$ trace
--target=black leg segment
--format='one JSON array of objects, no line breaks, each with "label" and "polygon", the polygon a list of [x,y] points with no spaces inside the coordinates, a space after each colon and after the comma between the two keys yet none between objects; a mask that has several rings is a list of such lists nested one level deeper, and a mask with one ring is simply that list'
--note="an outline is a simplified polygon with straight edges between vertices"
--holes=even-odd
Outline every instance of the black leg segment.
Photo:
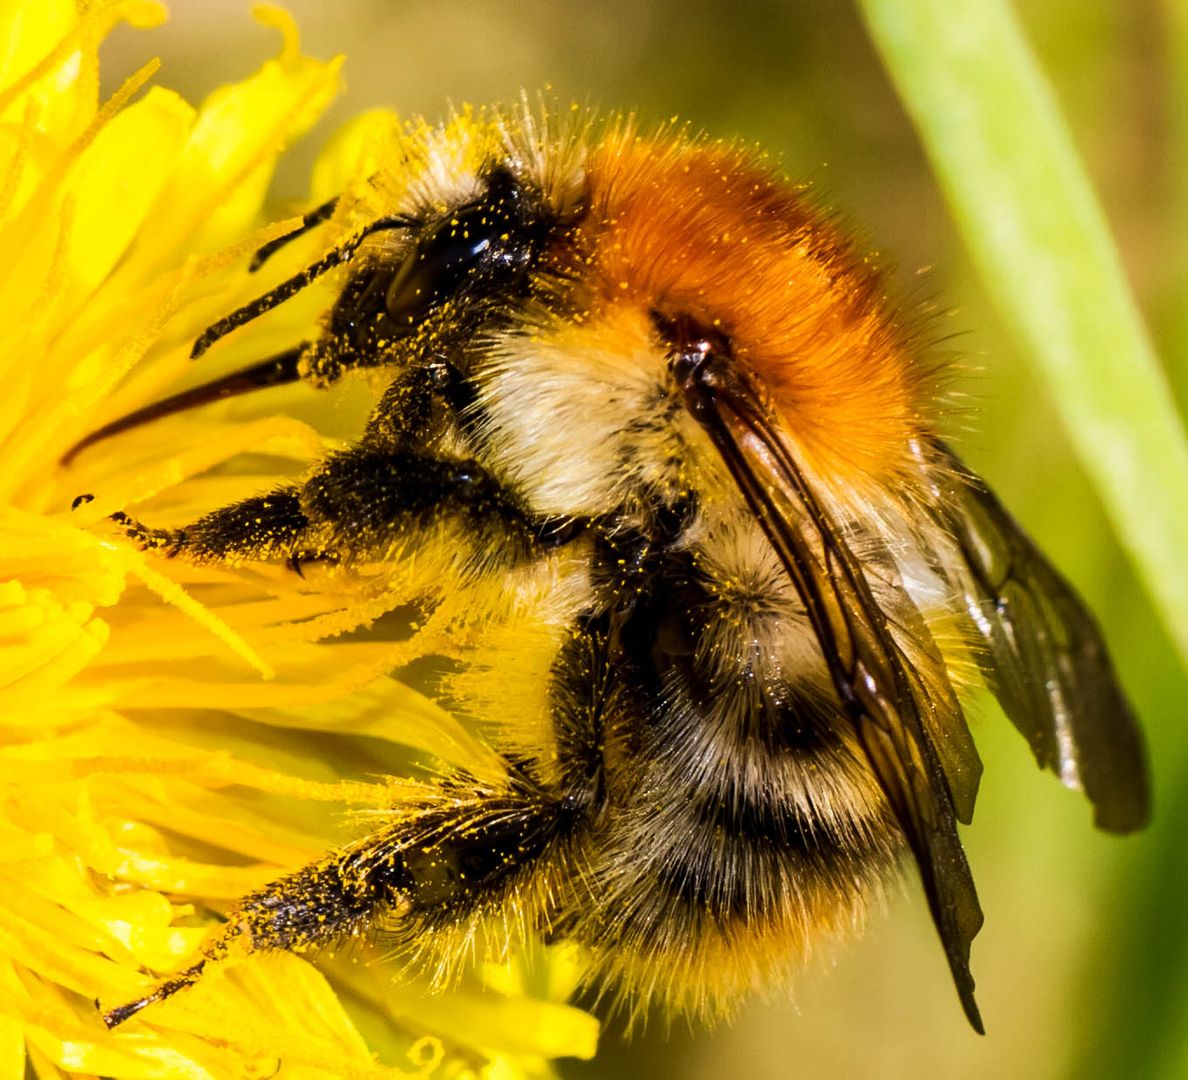
[{"label": "black leg segment", "polygon": [[349,563],[388,557],[393,544],[431,539],[417,534],[438,524],[456,523],[472,549],[503,562],[523,557],[539,547],[555,546],[556,522],[534,520],[511,494],[476,462],[434,458],[407,451],[390,452],[360,445],[329,458],[303,486],[289,485],[212,512],[185,528],[173,530],[152,529],[121,513],[112,517],[132,539],[147,548],[200,561],[285,559],[293,563],[315,560]]},{"label": "black leg segment", "polygon": [[468,935],[483,915],[497,911],[518,879],[533,872],[572,827],[572,814],[559,797],[515,776],[502,788],[487,788],[459,779],[426,789],[421,799],[394,812],[385,827],[316,862],[243,898],[222,929],[206,947],[201,961],[159,985],[145,997],[103,1012],[104,1023],[112,1029],[151,1005],[195,983],[207,964],[276,948],[298,952],[361,936],[380,935],[397,954],[410,958],[458,949],[451,931]]}]

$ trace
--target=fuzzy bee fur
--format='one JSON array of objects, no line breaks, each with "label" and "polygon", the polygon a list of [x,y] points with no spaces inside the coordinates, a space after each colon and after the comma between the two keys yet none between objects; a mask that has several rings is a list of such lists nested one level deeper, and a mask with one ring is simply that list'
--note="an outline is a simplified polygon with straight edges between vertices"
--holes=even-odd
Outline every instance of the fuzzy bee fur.
[{"label": "fuzzy bee fur", "polygon": [[1091,799],[1099,827],[1124,833],[1145,823],[1149,804],[1142,742],[1091,615],[1064,580],[938,434],[937,365],[844,233],[750,151],[669,131],[646,137],[625,121],[557,130],[526,112],[464,115],[443,128],[409,130],[384,167],[257,255],[256,266],[297,234],[321,228],[333,246],[314,264],[208,329],[194,354],[331,271],[342,283],[318,337],[234,375],[156,404],[96,432],[85,445],[183,407],[300,378],[324,388],[352,368],[381,368],[389,383],[357,444],[327,457],[305,478],[168,531],[117,514],[123,530],[142,546],[197,561],[396,566],[417,557],[434,566],[410,601],[468,605],[477,641],[439,689],[479,723],[501,766],[494,778],[455,773],[427,782],[358,840],[242,899],[193,966],[142,999],[106,1012],[111,1026],[196,981],[207,964],[257,950],[310,948],[381,927],[408,964],[448,975],[460,944],[481,940],[498,951],[517,933],[572,939],[589,951],[591,978],[636,1011],[653,1002],[712,1020],[753,988],[788,978],[815,940],[851,931],[907,853],[914,861],[967,1018],[981,1031],[968,956],[983,919],[957,828],[971,818],[981,766],[959,703],[978,669],[1042,764]]}]

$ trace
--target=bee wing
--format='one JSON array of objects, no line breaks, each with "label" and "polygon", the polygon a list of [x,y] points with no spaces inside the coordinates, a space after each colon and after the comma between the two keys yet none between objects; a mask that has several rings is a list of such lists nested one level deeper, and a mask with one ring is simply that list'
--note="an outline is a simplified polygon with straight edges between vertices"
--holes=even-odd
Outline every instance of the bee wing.
[{"label": "bee wing", "polygon": [[937,519],[955,543],[955,556],[942,557],[942,569],[963,595],[967,612],[986,646],[978,658],[986,682],[1015,726],[1027,740],[1039,765],[1054,772],[1067,786],[1084,791],[1093,804],[1097,827],[1123,833],[1143,827],[1149,817],[1149,792],[1145,752],[1141,733],[1118,681],[1096,621],[1066,579],[1047,560],[991,491],[944,446],[938,445],[942,468],[937,471]]},{"label": "bee wing", "polygon": [[[896,640],[887,612],[878,605],[862,565],[804,477],[785,442],[769,420],[755,390],[734,382],[730,388],[690,381],[685,387],[687,406],[709,434],[792,579],[805,606],[841,704],[916,858],[929,905],[963,1006],[972,1027],[983,1032],[969,964],[970,945],[984,921],[969,867],[958,836],[956,801],[930,732],[967,731],[952,690],[935,698]],[[904,592],[903,601],[918,616]]]},{"label": "bee wing", "polygon": [[950,679],[946,662],[926,622],[905,588],[896,563],[890,551],[865,534],[862,539],[861,567],[867,578],[878,582],[878,607],[886,618],[889,632],[903,659],[908,676],[918,683],[916,695],[928,705],[922,716],[926,731],[937,754],[959,823],[971,823],[982,770],[982,764]]}]

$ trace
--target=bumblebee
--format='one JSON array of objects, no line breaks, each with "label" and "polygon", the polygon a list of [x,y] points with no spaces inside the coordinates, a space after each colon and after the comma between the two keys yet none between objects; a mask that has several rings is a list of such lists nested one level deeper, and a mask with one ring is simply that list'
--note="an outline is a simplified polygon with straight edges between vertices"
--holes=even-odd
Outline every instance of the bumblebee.
[{"label": "bumblebee", "polygon": [[253,270],[297,236],[322,228],[333,246],[309,267],[207,329],[193,355],[333,271],[342,284],[315,340],[108,424],[72,451],[178,409],[299,379],[326,388],[352,369],[380,368],[387,385],[357,445],[329,455],[304,478],[169,531],[117,514],[118,526],[140,546],[196,562],[284,561],[298,573],[319,562],[344,575],[417,565],[401,598],[430,613],[449,603],[468,627],[437,687],[440,698],[479,726],[498,766],[488,777],[453,771],[417,783],[358,840],[240,900],[194,965],[104,1017],[110,1027],[194,983],[209,964],[268,949],[300,950],[379,932],[405,964],[448,978],[474,946],[502,951],[523,935],[577,941],[590,953],[590,979],[634,1013],[654,1004],[713,1020],[750,991],[789,978],[815,940],[850,933],[907,854],[914,860],[966,1017],[981,1032],[969,951],[983,919],[957,826],[971,820],[981,767],[959,700],[981,676],[1042,765],[1091,799],[1099,828],[1126,833],[1148,820],[1148,787],[1142,740],[1090,612],[997,500],[938,435],[938,367],[922,346],[918,325],[887,299],[885,281],[839,229],[753,151],[668,130],[648,137],[627,121],[554,125],[524,110],[462,116],[441,128],[410,128],[383,167],[256,254]]}]

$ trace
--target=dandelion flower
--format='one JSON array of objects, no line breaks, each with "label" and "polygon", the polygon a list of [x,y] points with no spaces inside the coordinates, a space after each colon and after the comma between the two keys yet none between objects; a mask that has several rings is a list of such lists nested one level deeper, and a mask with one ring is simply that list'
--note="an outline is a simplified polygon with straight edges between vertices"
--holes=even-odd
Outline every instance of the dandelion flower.
[{"label": "dandelion flower", "polygon": [[[106,103],[98,103],[97,46],[117,20],[152,26],[165,13],[145,0],[0,0],[0,251],[0,362],[5,393],[0,398],[0,884],[0,1072],[7,1076],[212,1077],[286,1076],[547,1075],[549,1057],[593,1052],[595,1021],[562,1002],[576,975],[568,957],[481,967],[457,993],[429,994],[383,965],[269,954],[214,967],[199,985],[108,1033],[94,1005],[127,1002],[193,960],[215,921],[237,898],[352,836],[351,812],[389,805],[397,791],[384,780],[420,755],[473,766],[485,751],[454,718],[391,673],[432,647],[429,625],[396,642],[347,632],[380,614],[384,599],[333,577],[315,585],[269,567],[215,568],[172,563],[138,551],[107,524],[113,510],[135,506],[156,522],[183,521],[296,473],[326,448],[325,430],[347,423],[345,406],[316,431],[286,408],[314,396],[301,386],[169,418],[89,448],[65,467],[62,455],[102,423],[307,333],[330,284],[309,290],[193,371],[188,348],[202,328],[261,288],[243,272],[251,251],[294,223],[260,227],[260,209],[278,152],[311,125],[336,91],[340,65],[303,57],[290,19],[270,6],[256,14],[282,31],[282,53],[245,81],[217,89],[198,109],[151,82],[157,65],[148,63]],[[368,150],[396,121],[382,113],[358,119],[324,154],[314,175],[314,199],[334,194],[366,167]]]}]

